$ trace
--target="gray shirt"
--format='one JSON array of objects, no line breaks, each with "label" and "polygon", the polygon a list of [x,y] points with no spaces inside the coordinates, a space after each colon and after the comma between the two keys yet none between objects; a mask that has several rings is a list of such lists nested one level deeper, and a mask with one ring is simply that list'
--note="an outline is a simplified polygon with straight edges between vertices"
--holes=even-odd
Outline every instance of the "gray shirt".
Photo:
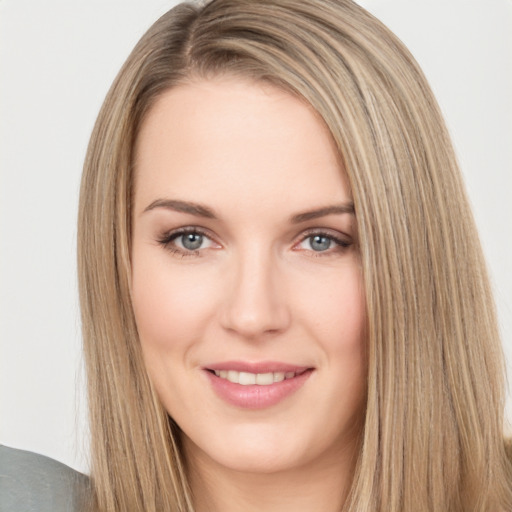
[{"label": "gray shirt", "polygon": [[89,481],[88,477],[59,462],[47,457],[31,452],[15,449],[0,445],[0,512],[72,512],[86,510],[87,497],[89,492]]}]

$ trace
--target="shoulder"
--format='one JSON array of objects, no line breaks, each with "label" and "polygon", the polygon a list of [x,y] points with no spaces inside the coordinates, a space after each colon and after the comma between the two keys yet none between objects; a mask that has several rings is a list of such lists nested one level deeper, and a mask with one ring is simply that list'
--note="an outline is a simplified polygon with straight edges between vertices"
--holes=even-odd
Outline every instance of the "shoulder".
[{"label": "shoulder", "polygon": [[2,512],[20,511],[33,512],[72,512],[84,509],[89,491],[89,481],[88,477],[59,462],[47,457],[30,452],[6,447],[0,445],[0,499]]}]

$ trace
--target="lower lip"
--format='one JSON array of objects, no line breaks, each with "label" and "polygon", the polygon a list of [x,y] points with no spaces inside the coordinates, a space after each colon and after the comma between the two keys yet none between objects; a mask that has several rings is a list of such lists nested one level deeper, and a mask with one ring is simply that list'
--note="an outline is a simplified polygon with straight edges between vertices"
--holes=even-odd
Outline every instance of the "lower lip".
[{"label": "lower lip", "polygon": [[310,376],[313,370],[310,369],[295,377],[268,385],[244,385],[233,383],[223,378],[217,377],[215,374],[205,370],[207,376],[216,394],[222,399],[229,404],[240,408],[253,409],[263,409],[277,404],[299,390]]}]

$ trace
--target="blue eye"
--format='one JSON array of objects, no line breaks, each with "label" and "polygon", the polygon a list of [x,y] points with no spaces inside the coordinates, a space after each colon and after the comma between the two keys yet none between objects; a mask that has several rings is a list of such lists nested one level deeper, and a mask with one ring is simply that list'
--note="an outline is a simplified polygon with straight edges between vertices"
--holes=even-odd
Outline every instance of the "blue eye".
[{"label": "blue eye", "polygon": [[181,242],[181,246],[186,249],[193,251],[199,249],[203,243],[204,237],[202,234],[196,233],[188,233],[180,235],[175,239]]},{"label": "blue eye", "polygon": [[332,239],[326,236],[322,235],[314,235],[307,238],[309,245],[311,249],[318,252],[325,251],[331,248],[334,243]]},{"label": "blue eye", "polygon": [[157,241],[163,246],[163,247],[173,253],[183,256],[199,255],[202,250],[217,246],[210,237],[205,234],[198,228],[191,227],[189,228],[180,229],[165,235]]},{"label": "blue eye", "polygon": [[326,255],[338,253],[352,245],[352,241],[350,238],[346,239],[341,236],[341,234],[337,236],[333,234],[320,232],[314,233],[306,233],[298,245],[298,248],[314,253],[319,256],[324,254]]}]

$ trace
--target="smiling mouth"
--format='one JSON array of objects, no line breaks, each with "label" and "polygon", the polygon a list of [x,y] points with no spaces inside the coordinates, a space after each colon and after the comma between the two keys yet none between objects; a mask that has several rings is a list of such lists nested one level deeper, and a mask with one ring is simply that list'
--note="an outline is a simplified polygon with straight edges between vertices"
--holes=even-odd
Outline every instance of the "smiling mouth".
[{"label": "smiling mouth", "polygon": [[264,362],[252,363],[240,361],[231,361],[211,365],[203,368],[213,390],[224,402],[241,409],[251,410],[262,409],[276,405],[288,397],[295,394],[307,381],[316,368],[294,365],[278,362]]},{"label": "smiling mouth", "polygon": [[293,378],[304,373],[307,369],[299,371],[257,373],[253,373],[241,371],[229,370],[208,370],[221,379],[224,379],[232,383],[246,386],[251,385],[267,386]]}]

